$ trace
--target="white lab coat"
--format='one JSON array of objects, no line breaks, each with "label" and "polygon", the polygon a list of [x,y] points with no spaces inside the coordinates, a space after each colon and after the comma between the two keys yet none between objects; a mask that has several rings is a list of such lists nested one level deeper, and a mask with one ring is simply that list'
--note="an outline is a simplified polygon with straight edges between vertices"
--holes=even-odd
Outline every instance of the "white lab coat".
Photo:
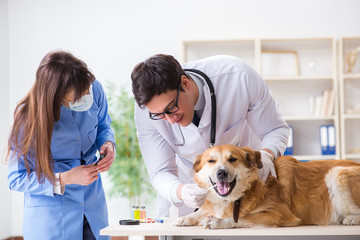
[{"label": "white lab coat", "polygon": [[[205,73],[210,79],[214,86],[217,104],[216,137],[215,145],[232,144],[240,147],[248,146],[254,149],[268,148],[273,151],[276,157],[282,155],[287,145],[289,134],[289,127],[279,114],[274,100],[265,82],[258,73],[242,61],[234,57],[226,56],[216,56],[181,65],[184,69],[191,68],[197,69]],[[168,209],[170,205],[170,190],[176,183],[193,183],[193,164],[196,157],[209,147],[210,141],[211,109],[211,101],[208,87],[205,82],[203,89],[206,103],[198,128],[192,123],[186,127],[180,127],[176,124],[171,124],[166,121],[160,120],[156,121],[149,118],[148,110],[139,108],[136,103],[135,116],[135,121],[138,133],[138,138],[141,150],[151,181],[158,193],[158,216],[168,216]],[[180,208],[179,216],[190,213],[193,209],[177,204]],[[183,142],[180,128],[185,139],[185,146],[175,146]],[[179,98],[184,97],[180,94]]]}]

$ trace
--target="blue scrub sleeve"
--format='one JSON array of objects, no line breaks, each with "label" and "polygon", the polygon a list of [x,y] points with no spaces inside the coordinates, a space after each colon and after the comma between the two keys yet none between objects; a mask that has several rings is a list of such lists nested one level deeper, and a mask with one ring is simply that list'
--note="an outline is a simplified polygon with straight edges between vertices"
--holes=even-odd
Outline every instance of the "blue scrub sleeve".
[{"label": "blue scrub sleeve", "polygon": [[9,188],[16,191],[33,194],[39,195],[54,196],[54,189],[52,183],[45,177],[43,183],[39,183],[36,173],[32,168],[28,176],[24,162],[23,156],[21,156],[19,160],[14,158],[10,159],[8,170],[8,180]]},{"label": "blue scrub sleeve", "polygon": [[108,104],[106,95],[100,82],[96,81],[92,84],[95,86],[96,92],[94,96],[97,104],[99,108],[98,119],[98,129],[96,143],[98,147],[98,149],[107,141],[113,142],[115,147],[116,147],[114,136],[114,133],[111,127],[111,119],[109,114],[108,113]]}]

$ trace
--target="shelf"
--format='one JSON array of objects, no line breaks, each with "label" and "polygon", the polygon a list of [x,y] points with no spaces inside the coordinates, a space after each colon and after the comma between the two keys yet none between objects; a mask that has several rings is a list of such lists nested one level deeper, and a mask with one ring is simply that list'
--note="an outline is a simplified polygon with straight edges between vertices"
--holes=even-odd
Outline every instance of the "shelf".
[{"label": "shelf", "polygon": [[345,157],[345,159],[360,159],[360,154],[346,154]]},{"label": "shelf", "polygon": [[338,118],[335,116],[317,116],[319,117],[311,116],[282,116],[285,121],[315,121],[330,120],[334,120]]},{"label": "shelf", "polygon": [[360,79],[360,73],[358,74],[344,74],[343,77],[345,79]]},{"label": "shelf", "polygon": [[[302,38],[266,39],[260,38],[256,39],[201,40],[183,41],[183,61],[187,62],[218,54],[225,54],[234,56],[243,60],[261,74],[277,104],[277,110],[282,116],[294,129],[294,153],[302,160],[340,159],[339,105],[338,74],[336,59],[337,55],[336,42],[334,38]],[[336,143],[336,155],[325,156],[321,155],[319,129],[320,125],[331,125],[335,125]],[[319,102],[325,94],[332,90],[336,93],[333,100],[333,115],[312,114],[321,106],[327,106]],[[325,107],[321,107],[320,112],[325,113],[329,112]]]},{"label": "shelf", "polygon": [[346,119],[360,119],[360,114],[344,114],[343,118]]},{"label": "shelf", "polygon": [[287,81],[291,80],[298,81],[305,81],[322,80],[331,80],[331,82],[334,78],[331,76],[326,75],[324,76],[314,76],[308,75],[310,76],[263,76],[264,80],[267,81]]},{"label": "shelf", "polygon": [[293,42],[297,42],[297,44],[300,44],[304,42],[312,42],[329,41],[333,39],[328,37],[324,37],[322,38],[266,38],[260,39],[264,42],[282,42],[284,41],[292,43]]},{"label": "shelf", "polygon": [[[360,114],[355,113],[353,114],[349,113],[348,109],[354,110],[358,108],[360,97],[359,99],[360,85],[360,63],[358,60],[360,52],[360,37],[353,38],[340,38],[338,43],[339,51],[338,59],[339,67],[339,85],[340,107],[340,115],[341,137],[341,154],[342,158],[360,161],[360,154],[349,154],[350,149],[356,148],[360,148],[360,127],[359,129]],[[350,51],[356,51],[355,60],[349,55]],[[350,69],[351,69],[351,73],[345,73]]]},{"label": "shelf", "polygon": [[304,160],[308,161],[313,160],[330,160],[339,159],[339,156],[335,155],[294,155],[293,157],[299,160]]},{"label": "shelf", "polygon": [[215,44],[219,46],[222,45],[229,44],[233,44],[237,45],[243,43],[250,43],[254,44],[254,39],[210,39],[202,39],[204,40],[198,39],[193,39],[195,40],[188,39],[190,40],[184,40],[183,43],[186,47],[186,45],[195,44],[203,45],[206,44]]}]

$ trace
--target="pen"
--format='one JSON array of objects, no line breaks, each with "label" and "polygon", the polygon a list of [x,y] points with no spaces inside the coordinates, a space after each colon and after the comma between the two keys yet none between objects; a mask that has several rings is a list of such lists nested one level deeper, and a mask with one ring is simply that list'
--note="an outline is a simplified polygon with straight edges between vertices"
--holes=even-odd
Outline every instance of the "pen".
[{"label": "pen", "polygon": [[156,218],[155,221],[161,223],[165,222],[162,220],[164,219],[159,218]]}]

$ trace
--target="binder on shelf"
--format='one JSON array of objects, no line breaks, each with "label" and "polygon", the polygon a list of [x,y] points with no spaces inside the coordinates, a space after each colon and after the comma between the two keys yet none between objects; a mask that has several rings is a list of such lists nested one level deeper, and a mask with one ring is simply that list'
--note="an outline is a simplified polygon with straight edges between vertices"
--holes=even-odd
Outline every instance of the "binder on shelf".
[{"label": "binder on shelf", "polygon": [[334,155],[336,151],[335,130],[335,126],[333,125],[328,125],[328,152],[330,155]]},{"label": "binder on shelf", "polygon": [[333,125],[321,125],[320,128],[320,143],[322,155],[334,155],[336,151],[336,145],[335,126]]},{"label": "binder on shelf", "polygon": [[293,155],[293,127],[289,125],[290,131],[289,140],[287,146],[287,148],[285,150],[284,155]]},{"label": "binder on shelf", "polygon": [[321,151],[322,155],[327,155],[328,140],[327,125],[321,125],[320,128],[320,141]]}]

